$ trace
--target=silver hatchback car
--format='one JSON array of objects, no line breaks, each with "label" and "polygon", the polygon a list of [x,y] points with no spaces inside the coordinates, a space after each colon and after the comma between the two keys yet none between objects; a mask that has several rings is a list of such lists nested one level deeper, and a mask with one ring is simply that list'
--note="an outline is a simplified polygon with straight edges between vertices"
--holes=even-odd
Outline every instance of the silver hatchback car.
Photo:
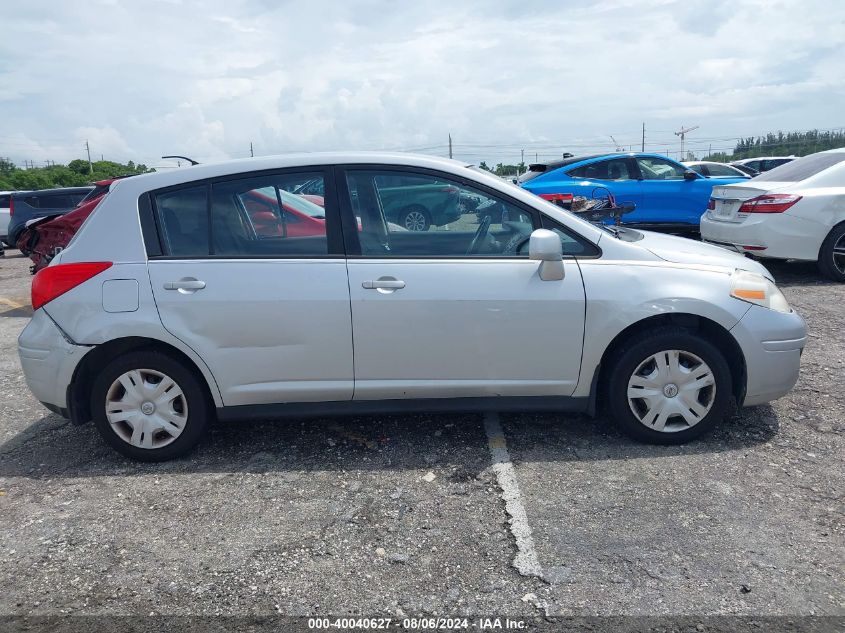
[{"label": "silver hatchback car", "polygon": [[[49,408],[80,424],[92,419],[108,443],[131,458],[154,461],[177,457],[195,446],[212,420],[415,410],[533,410],[592,413],[603,406],[626,433],[639,440],[668,444],[686,442],[718,424],[731,404],[758,405],[786,394],[796,382],[807,330],[762,266],[739,255],[686,239],[616,227],[597,227],[524,190],[463,163],[431,157],[382,153],[335,153],[280,156],[197,166],[118,181],[72,241],[32,282],[33,318],[19,338],[19,353],[30,390]],[[423,230],[411,230],[390,217],[427,217]],[[304,183],[319,182],[323,196],[297,194]],[[455,219],[438,225],[446,210]]]}]

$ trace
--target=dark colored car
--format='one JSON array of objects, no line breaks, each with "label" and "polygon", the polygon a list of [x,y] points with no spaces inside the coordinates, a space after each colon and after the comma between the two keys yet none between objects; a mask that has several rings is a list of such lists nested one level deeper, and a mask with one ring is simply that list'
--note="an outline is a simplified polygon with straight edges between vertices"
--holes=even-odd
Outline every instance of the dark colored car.
[{"label": "dark colored car", "polygon": [[8,231],[8,244],[16,244],[28,221],[46,217],[66,214],[72,210],[96,188],[90,187],[82,187],[62,188],[12,193],[10,200],[10,221]]}]

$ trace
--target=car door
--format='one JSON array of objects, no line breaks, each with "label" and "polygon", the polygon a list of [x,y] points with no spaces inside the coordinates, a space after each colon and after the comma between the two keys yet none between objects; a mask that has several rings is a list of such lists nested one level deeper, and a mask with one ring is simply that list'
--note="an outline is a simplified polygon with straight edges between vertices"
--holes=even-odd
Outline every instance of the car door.
[{"label": "car door", "polygon": [[[307,219],[292,213],[287,199],[298,184],[311,179],[325,179],[323,170],[239,176],[153,192],[150,196],[151,214],[155,217],[161,240],[161,255],[149,257],[148,267],[155,299],[163,325],[200,355],[212,371],[226,406],[292,402],[351,400],[353,387],[351,320],[347,275],[336,204],[328,203],[324,213],[312,210],[308,232],[296,228]],[[327,200],[336,200],[330,189]],[[267,214],[278,216],[268,222]]]},{"label": "car door", "polygon": [[[706,209],[713,183],[699,174],[694,174],[694,178],[688,179],[684,177],[688,170],[684,166],[665,158],[649,156],[637,156],[636,162],[639,169],[643,188],[643,207],[636,219],[641,222],[674,224],[678,223],[697,224]],[[632,216],[626,216],[626,221]]]},{"label": "car door", "polygon": [[[355,400],[414,398],[571,395],[578,380],[583,339],[585,296],[578,265],[571,257],[565,260],[565,279],[545,282],[538,277],[538,263],[527,258],[527,242],[532,230],[539,225],[539,214],[491,191],[449,175],[424,170],[377,167],[350,167],[338,173],[338,187],[344,219],[354,340]],[[416,177],[418,192],[425,186],[436,187],[461,202],[454,221],[424,230],[408,230],[386,218],[378,183],[398,174]],[[424,195],[407,202],[424,208]]]}]

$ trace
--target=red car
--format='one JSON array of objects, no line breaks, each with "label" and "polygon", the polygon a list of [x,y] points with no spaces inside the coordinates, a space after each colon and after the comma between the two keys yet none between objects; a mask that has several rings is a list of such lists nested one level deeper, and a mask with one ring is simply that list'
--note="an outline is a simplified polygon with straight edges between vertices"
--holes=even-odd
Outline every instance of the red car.
[{"label": "red car", "polygon": [[[285,212],[284,218],[280,217],[274,187],[266,190],[251,191],[241,195],[241,201],[249,214],[256,234],[261,237],[293,237],[325,235],[325,217],[323,207],[323,197],[314,195],[299,195],[279,190]],[[94,190],[83,199],[75,209],[67,214],[42,218],[26,227],[19,237],[16,246],[35,263],[29,268],[33,274],[47,266],[57,253],[67,246],[73,236],[107,193],[111,184],[118,179],[109,179],[96,182]]]}]

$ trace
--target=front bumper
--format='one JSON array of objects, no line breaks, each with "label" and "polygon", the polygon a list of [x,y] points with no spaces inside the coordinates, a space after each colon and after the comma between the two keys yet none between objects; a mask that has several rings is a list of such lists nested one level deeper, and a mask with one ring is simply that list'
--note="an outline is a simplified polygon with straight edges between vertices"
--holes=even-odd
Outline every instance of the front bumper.
[{"label": "front bumper", "polygon": [[740,345],[746,360],[746,392],[742,406],[759,405],[779,398],[789,392],[798,380],[800,365],[800,358],[807,339],[806,325],[801,316],[794,312],[787,314],[777,312],[760,306],[752,305],[750,309],[736,325],[730,330]]},{"label": "front bumper", "polygon": [[[700,231],[702,241],[710,243],[743,253],[749,253],[762,257],[815,261],[818,257],[819,249],[827,231],[820,225],[789,214],[744,214],[744,219],[740,222],[732,222],[712,219],[706,212],[701,218]],[[758,247],[750,249],[742,248],[745,246]]]},{"label": "front bumper", "polygon": [[76,368],[84,356],[93,348],[74,344],[61,331],[43,308],[35,311],[29,323],[20,335],[18,341],[18,352],[27,384],[34,396],[51,410],[64,414],[67,409],[67,389],[71,382]]}]

